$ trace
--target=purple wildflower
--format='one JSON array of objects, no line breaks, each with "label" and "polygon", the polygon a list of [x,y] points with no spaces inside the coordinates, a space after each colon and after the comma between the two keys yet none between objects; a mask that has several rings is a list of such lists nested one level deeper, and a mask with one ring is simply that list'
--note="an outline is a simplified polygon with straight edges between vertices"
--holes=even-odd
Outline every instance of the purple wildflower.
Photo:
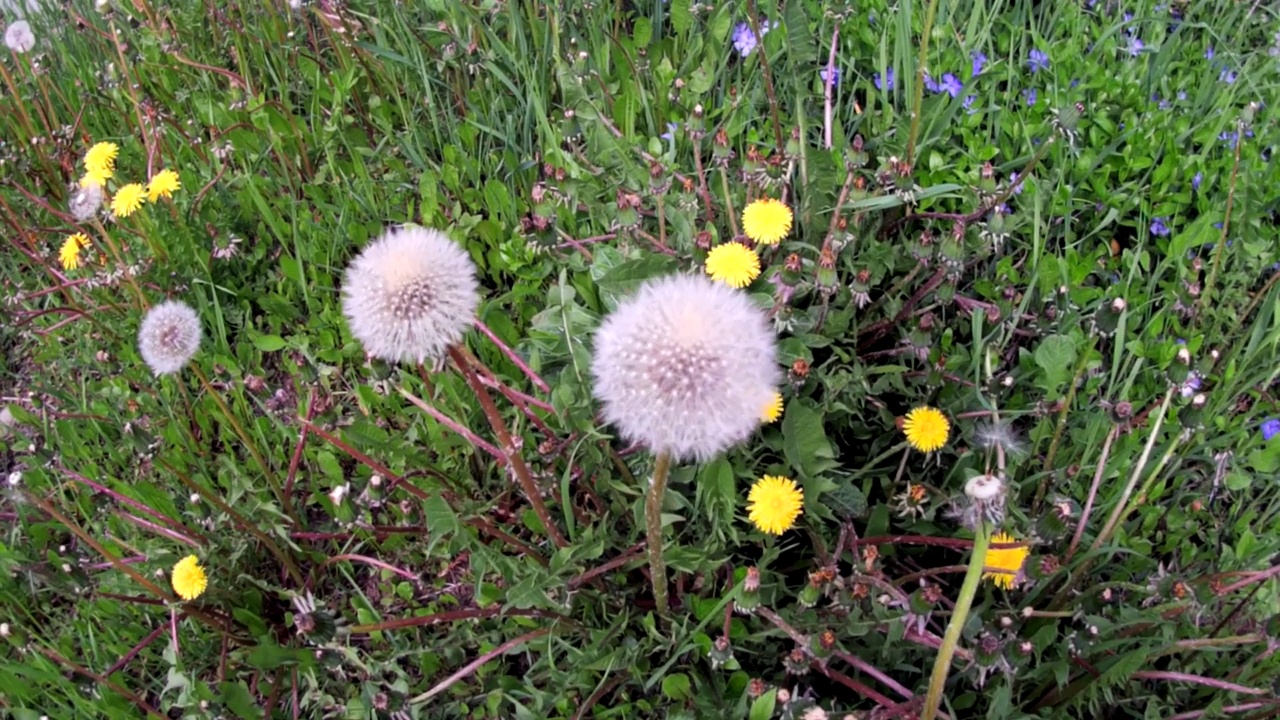
[{"label": "purple wildflower", "polygon": [[932,93],[937,93],[942,92],[941,86],[926,72],[924,75],[924,85],[927,90]]},{"label": "purple wildflower", "polygon": [[1191,182],[1192,188],[1194,191],[1198,191],[1201,185],[1203,178],[1202,172],[1197,172],[1194,176]]},{"label": "purple wildflower", "polygon": [[[732,34],[732,39],[734,47],[743,58],[747,57],[754,51],[757,45],[757,39],[749,22],[742,22],[737,25]],[[759,23],[759,28],[761,39],[771,28],[769,21],[762,18]]]},{"label": "purple wildflower", "polygon": [[1035,106],[1038,96],[1035,88],[1030,88],[1023,91],[1023,95],[1026,100],[1026,104],[1029,106]]},{"label": "purple wildflower", "polygon": [[971,77],[976,77],[981,74],[985,64],[987,63],[987,57],[981,51],[973,51],[970,55],[972,62]]},{"label": "purple wildflower", "polygon": [[1166,237],[1170,235],[1171,231],[1166,223],[1166,218],[1159,217],[1154,218],[1150,226],[1150,231],[1152,235],[1160,237]]},{"label": "purple wildflower", "polygon": [[879,73],[875,73],[873,78],[875,87],[881,90],[885,89],[885,86],[893,86],[895,77],[893,67],[888,67],[883,76]]},{"label": "purple wildflower", "polygon": [[953,98],[958,97],[963,89],[963,84],[953,73],[945,73],[942,78],[941,89],[949,94]]},{"label": "purple wildflower", "polygon": [[1269,441],[1278,434],[1280,434],[1280,419],[1271,418],[1261,424],[1261,431],[1264,441]]},{"label": "purple wildflower", "polygon": [[969,114],[973,114],[977,110],[972,109],[972,105],[976,99],[976,95],[969,95],[964,98],[963,103],[963,107],[967,110]]},{"label": "purple wildflower", "polygon": [[1024,190],[1025,183],[1019,184],[1018,182],[1019,174],[1016,172],[1012,172],[1009,178],[1009,183],[1014,188],[1013,195],[1021,195]]},{"label": "purple wildflower", "polygon": [[1179,101],[1185,101],[1187,98],[1187,93],[1184,91],[1179,91],[1176,96]]},{"label": "purple wildflower", "polygon": [[1215,54],[1214,49],[1211,45],[1205,52],[1204,57],[1207,59],[1212,60]]},{"label": "purple wildflower", "polygon": [[1028,55],[1028,66],[1032,73],[1048,69],[1050,61],[1048,55],[1039,49],[1032,49]]},{"label": "purple wildflower", "polygon": [[1220,82],[1224,82],[1228,84],[1234,84],[1237,78],[1237,74],[1233,71],[1227,68],[1223,68],[1220,72],[1219,79]]},{"label": "purple wildflower", "polygon": [[[837,86],[840,81],[840,77],[841,73],[839,67],[833,67],[831,70],[831,79],[830,81],[832,86]],[[828,68],[824,67],[820,71],[820,77],[824,86],[828,83]]]},{"label": "purple wildflower", "polygon": [[1134,36],[1129,39],[1128,53],[1132,57],[1137,57],[1145,47],[1144,43],[1139,37]]},{"label": "purple wildflower", "polygon": [[679,127],[679,122],[669,122],[666,124],[667,132],[661,135],[659,138],[670,141],[675,139],[675,133]]},{"label": "purple wildflower", "polygon": [[1190,398],[1200,390],[1203,384],[1201,374],[1196,371],[1191,371],[1180,387],[1180,395],[1184,398]]}]

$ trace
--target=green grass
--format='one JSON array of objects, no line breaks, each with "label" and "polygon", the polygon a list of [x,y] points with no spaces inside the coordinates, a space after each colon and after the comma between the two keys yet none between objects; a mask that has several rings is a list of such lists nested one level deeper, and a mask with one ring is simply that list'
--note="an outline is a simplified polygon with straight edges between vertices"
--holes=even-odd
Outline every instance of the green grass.
[{"label": "green grass", "polygon": [[[79,0],[32,15],[35,50],[0,56],[1,400],[17,421],[0,429],[0,469],[11,479],[0,499],[0,717],[799,718],[816,705],[835,717],[919,714],[975,537],[955,515],[970,476],[1000,471],[1009,486],[1001,530],[1032,545],[1016,587],[977,584],[939,694],[950,717],[1246,717],[1280,708],[1275,689],[1280,445],[1259,430],[1280,412],[1276,132],[1278,16],[1265,3],[1109,4],[962,1],[931,3],[695,2],[348,2],[333,15],[322,2],[119,2],[106,14]],[[765,273],[747,289],[778,328],[785,415],[713,462],[673,466],[663,509],[671,614],[660,618],[646,574],[644,496],[654,459],[600,422],[590,373],[594,329],[644,279],[702,267],[708,245],[732,240],[749,200],[782,197],[795,211],[794,227],[779,248],[760,247]],[[444,229],[472,255],[484,290],[477,316],[530,372],[477,329],[464,345],[492,375],[497,412],[487,412],[455,362],[417,366],[368,362],[341,314],[341,272],[386,227],[408,222]],[[121,147],[110,191],[166,167],[180,172],[182,190],[132,216],[80,226],[93,240],[77,270],[62,269],[57,251],[76,225],[65,209],[87,148],[103,140]],[[145,308],[169,297],[198,310],[205,339],[189,368],[157,380],[138,356],[136,332]],[[798,528],[775,539],[747,522],[746,491],[763,474],[793,477],[806,493]],[[566,545],[555,546],[509,469],[449,423],[490,445],[506,425]],[[949,444],[929,456],[907,450],[895,421],[926,403],[952,419]],[[170,596],[169,569],[193,552],[209,571],[209,590],[187,604]],[[757,7],[773,26],[747,58],[733,49],[735,27]],[[917,89],[920,56],[935,79],[956,75],[959,95]],[[835,38],[831,108],[820,76]],[[996,417],[1013,436],[984,446]],[[1031,49],[1048,53],[1048,69],[1028,68]],[[1203,376],[1199,391],[1179,392],[1192,370]],[[988,62],[971,78],[972,52]]]}]

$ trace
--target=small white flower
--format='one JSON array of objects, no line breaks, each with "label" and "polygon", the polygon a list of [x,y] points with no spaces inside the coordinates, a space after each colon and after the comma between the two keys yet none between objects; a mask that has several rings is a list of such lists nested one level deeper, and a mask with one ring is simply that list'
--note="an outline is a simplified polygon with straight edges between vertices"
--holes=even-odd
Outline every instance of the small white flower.
[{"label": "small white flower", "polygon": [[28,22],[24,20],[19,20],[10,24],[6,29],[4,35],[4,41],[6,46],[15,53],[25,53],[31,50],[35,44],[35,37]]},{"label": "small white flower", "polygon": [[16,487],[21,484],[23,476],[21,472],[15,470],[8,474],[6,482],[11,487]]},{"label": "small white flower", "polygon": [[468,253],[442,232],[429,228],[408,227],[389,231],[371,243],[354,259],[346,270],[343,286],[343,311],[353,335],[360,341],[368,354],[390,362],[421,362],[443,356],[448,347],[460,341],[472,323],[479,298],[475,267]]},{"label": "small white flower", "polygon": [[349,484],[344,484],[334,488],[329,494],[329,497],[334,504],[335,505],[341,505],[349,491]]},{"label": "small white flower", "polygon": [[167,301],[153,307],[143,319],[138,335],[138,343],[141,356],[156,376],[178,372],[190,361],[199,347],[202,335],[199,318],[194,309],[179,301]]},{"label": "small white flower", "polygon": [[0,623],[0,637],[9,637],[11,633],[11,628],[9,623]]},{"label": "small white flower", "polygon": [[201,500],[201,496],[197,493],[193,493],[189,495],[189,503],[194,504],[198,504]]}]

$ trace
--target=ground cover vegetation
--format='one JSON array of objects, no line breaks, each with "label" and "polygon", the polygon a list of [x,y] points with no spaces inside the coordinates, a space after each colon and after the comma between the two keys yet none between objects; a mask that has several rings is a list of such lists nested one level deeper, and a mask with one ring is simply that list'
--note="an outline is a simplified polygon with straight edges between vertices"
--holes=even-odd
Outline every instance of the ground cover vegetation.
[{"label": "ground cover vegetation", "polygon": [[692,2],[38,0],[4,4],[0,68],[0,471],[0,715],[15,718],[780,718],[1269,717],[1278,710],[1279,319],[1275,140],[1280,18],[1268,3],[925,0]]}]

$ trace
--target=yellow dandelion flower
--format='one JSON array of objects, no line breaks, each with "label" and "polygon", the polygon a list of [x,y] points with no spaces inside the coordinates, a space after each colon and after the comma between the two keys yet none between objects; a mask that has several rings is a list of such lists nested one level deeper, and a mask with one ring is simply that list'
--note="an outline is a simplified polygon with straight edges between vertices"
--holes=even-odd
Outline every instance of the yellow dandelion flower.
[{"label": "yellow dandelion flower", "polygon": [[931,452],[940,449],[946,442],[949,436],[950,424],[945,415],[940,411],[931,407],[923,406],[912,409],[906,416],[903,426],[907,441],[912,448],[922,452]]},{"label": "yellow dandelion flower", "polygon": [[765,424],[776,422],[783,412],[784,404],[784,400],[780,392],[775,391],[772,398],[763,410],[761,416],[762,420]]},{"label": "yellow dandelion flower", "polygon": [[729,242],[717,246],[711,250],[706,259],[706,272],[712,279],[736,288],[744,288],[758,277],[761,271],[759,258],[756,252],[737,242]]},{"label": "yellow dandelion flower", "polygon": [[87,170],[84,176],[80,179],[79,184],[80,188],[95,187],[103,187],[107,180],[111,178],[113,174],[111,170],[106,170],[100,169],[98,170]]},{"label": "yellow dandelion flower", "polygon": [[65,270],[73,270],[79,267],[80,263],[80,253],[82,249],[88,247],[90,242],[88,237],[82,233],[75,233],[67,237],[60,249],[59,254],[59,259],[62,265]]},{"label": "yellow dandelion flower", "polygon": [[105,173],[105,177],[110,177],[114,169],[115,160],[118,155],[119,149],[115,143],[107,142],[99,142],[94,145],[86,152],[84,160],[86,169],[89,173],[98,174]]},{"label": "yellow dandelion flower", "polygon": [[111,201],[111,210],[118,217],[127,217],[135,212],[145,203],[145,189],[140,183],[130,183],[119,188]]},{"label": "yellow dandelion flower", "polygon": [[[1012,589],[1017,582],[1017,578],[1030,551],[1028,546],[1012,548],[989,548],[984,561],[985,567],[992,568],[998,571],[984,573],[983,578],[991,581],[996,585],[1005,589]],[[1016,538],[1002,532],[991,538],[991,542],[998,544],[1019,542]]]},{"label": "yellow dandelion flower", "polygon": [[793,215],[791,209],[780,201],[768,198],[764,198],[752,202],[745,208],[742,218],[743,228],[746,235],[758,243],[771,245],[779,243],[791,230]]},{"label": "yellow dandelion flower", "polygon": [[161,171],[155,175],[147,186],[148,201],[154,203],[161,197],[168,199],[172,198],[172,193],[181,187],[178,174],[174,170],[167,169]]},{"label": "yellow dandelion flower", "polygon": [[748,517],[751,523],[763,532],[775,535],[780,535],[792,527],[803,510],[803,492],[794,481],[786,477],[766,475],[753,484],[748,496]]},{"label": "yellow dandelion flower", "polygon": [[189,555],[178,562],[174,567],[171,574],[171,583],[174,590],[179,597],[188,601],[196,599],[204,592],[208,583],[206,573],[195,555]]}]

